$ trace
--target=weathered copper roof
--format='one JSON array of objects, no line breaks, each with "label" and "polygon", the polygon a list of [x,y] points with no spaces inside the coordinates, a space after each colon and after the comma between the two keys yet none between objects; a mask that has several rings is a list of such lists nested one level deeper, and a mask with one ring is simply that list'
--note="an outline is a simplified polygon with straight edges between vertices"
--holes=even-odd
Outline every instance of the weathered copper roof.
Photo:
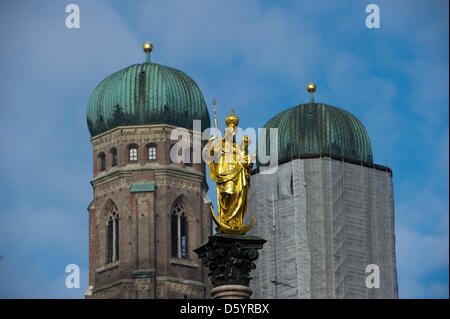
[{"label": "weathered copper roof", "polygon": [[191,78],[181,71],[165,66],[154,63],[146,63],[132,65],[109,76],[98,85],[90,97],[87,109],[87,124],[92,137],[118,126],[153,124],[169,124],[185,128],[192,129],[192,120],[197,119],[201,120],[202,130],[210,127],[210,117],[202,94],[198,86]]},{"label": "weathered copper roof", "polygon": [[[325,104],[317,103],[311,103],[301,104],[286,110],[276,115],[266,123],[265,128],[278,128],[278,157],[279,161],[284,161],[290,158],[307,155],[324,154],[328,154],[353,160],[369,163],[373,161],[371,144],[369,136],[365,128],[362,124],[355,116],[343,109]],[[269,130],[267,130],[266,141],[266,146],[267,154],[269,154]]]}]

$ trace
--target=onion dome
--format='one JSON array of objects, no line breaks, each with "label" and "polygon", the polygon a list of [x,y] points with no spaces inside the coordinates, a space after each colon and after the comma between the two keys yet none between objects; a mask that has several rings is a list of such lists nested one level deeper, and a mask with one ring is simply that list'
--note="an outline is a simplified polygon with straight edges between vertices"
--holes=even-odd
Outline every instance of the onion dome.
[{"label": "onion dome", "polygon": [[210,119],[206,104],[202,93],[194,80],[181,71],[170,67],[150,62],[150,53],[153,49],[153,45],[147,42],[143,47],[147,57],[145,63],[132,65],[109,76],[96,87],[89,100],[87,110],[87,124],[92,137],[116,127],[121,126],[156,124],[168,124],[189,129],[193,128],[193,120],[201,120],[202,130],[210,127]]},{"label": "onion dome", "polygon": [[354,115],[343,109],[333,106],[320,103],[315,103],[313,95],[316,89],[315,85],[311,83],[306,87],[311,96],[310,103],[300,104],[284,111],[276,115],[265,124],[266,132],[266,149],[267,155],[269,154],[270,132],[269,128],[278,128],[278,157],[279,161],[283,162],[293,158],[313,156],[327,154],[351,160],[369,163],[373,162],[372,150],[369,136],[364,126]]}]

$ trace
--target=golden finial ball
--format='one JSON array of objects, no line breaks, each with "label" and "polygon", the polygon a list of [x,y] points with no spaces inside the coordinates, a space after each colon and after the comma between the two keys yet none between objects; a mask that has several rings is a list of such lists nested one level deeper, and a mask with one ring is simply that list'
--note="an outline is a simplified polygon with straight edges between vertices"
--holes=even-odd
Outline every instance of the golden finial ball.
[{"label": "golden finial ball", "polygon": [[148,53],[152,51],[153,50],[153,46],[150,42],[146,42],[143,46],[143,48],[144,52]]},{"label": "golden finial ball", "polygon": [[307,90],[309,93],[313,93],[315,92],[317,87],[316,86],[316,85],[311,82],[311,84],[310,82],[307,86]]}]

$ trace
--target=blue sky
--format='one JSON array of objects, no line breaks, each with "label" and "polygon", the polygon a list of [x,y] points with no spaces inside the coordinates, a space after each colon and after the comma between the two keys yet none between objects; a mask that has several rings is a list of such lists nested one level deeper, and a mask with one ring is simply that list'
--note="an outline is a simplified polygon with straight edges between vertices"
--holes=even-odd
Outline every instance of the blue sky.
[{"label": "blue sky", "polygon": [[[2,49],[0,53],[0,178],[0,267],[0,298],[82,298],[88,284],[88,205],[92,199],[92,148],[85,118],[87,102],[95,86],[108,75],[131,64],[141,63],[146,59],[140,47],[146,40],[154,43],[151,61],[181,69],[196,81],[210,107],[213,97],[217,100],[217,114],[220,123],[234,106],[241,119],[240,127],[261,127],[275,114],[289,107],[309,101],[305,86],[311,81],[317,84],[316,101],[345,108],[359,118],[366,127],[371,138],[375,162],[384,165],[389,161],[394,173],[395,218],[399,293],[401,298],[449,298],[449,122],[449,83],[448,2],[443,0],[415,1],[282,1],[166,1],[41,1],[5,1],[0,3],[0,26]],[[65,266],[77,263],[81,269],[81,289],[65,288]],[[365,28],[366,7],[371,2],[380,6],[381,29]],[[80,29],[67,29],[65,8],[70,2],[80,6]]]}]

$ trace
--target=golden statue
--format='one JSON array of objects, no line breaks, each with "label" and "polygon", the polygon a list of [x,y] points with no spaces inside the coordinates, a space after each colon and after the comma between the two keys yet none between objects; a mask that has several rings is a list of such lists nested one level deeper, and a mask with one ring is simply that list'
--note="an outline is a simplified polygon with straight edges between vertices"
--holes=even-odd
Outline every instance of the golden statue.
[{"label": "golden statue", "polygon": [[208,142],[204,150],[210,159],[212,154],[217,154],[213,160],[206,160],[210,169],[210,177],[216,183],[218,210],[218,219],[215,214],[212,205],[210,206],[212,216],[216,225],[215,228],[217,232],[229,234],[244,234],[252,228],[254,221],[254,213],[249,225],[244,225],[243,220],[247,210],[247,196],[250,185],[250,173],[252,169],[254,155],[250,156],[248,152],[248,146],[250,142],[249,137],[245,136],[242,140],[241,146],[236,143],[236,136],[239,119],[232,109],[232,114],[227,117],[225,122],[227,127],[223,138],[218,140],[217,122],[215,108],[215,101],[213,101],[216,133]]}]

